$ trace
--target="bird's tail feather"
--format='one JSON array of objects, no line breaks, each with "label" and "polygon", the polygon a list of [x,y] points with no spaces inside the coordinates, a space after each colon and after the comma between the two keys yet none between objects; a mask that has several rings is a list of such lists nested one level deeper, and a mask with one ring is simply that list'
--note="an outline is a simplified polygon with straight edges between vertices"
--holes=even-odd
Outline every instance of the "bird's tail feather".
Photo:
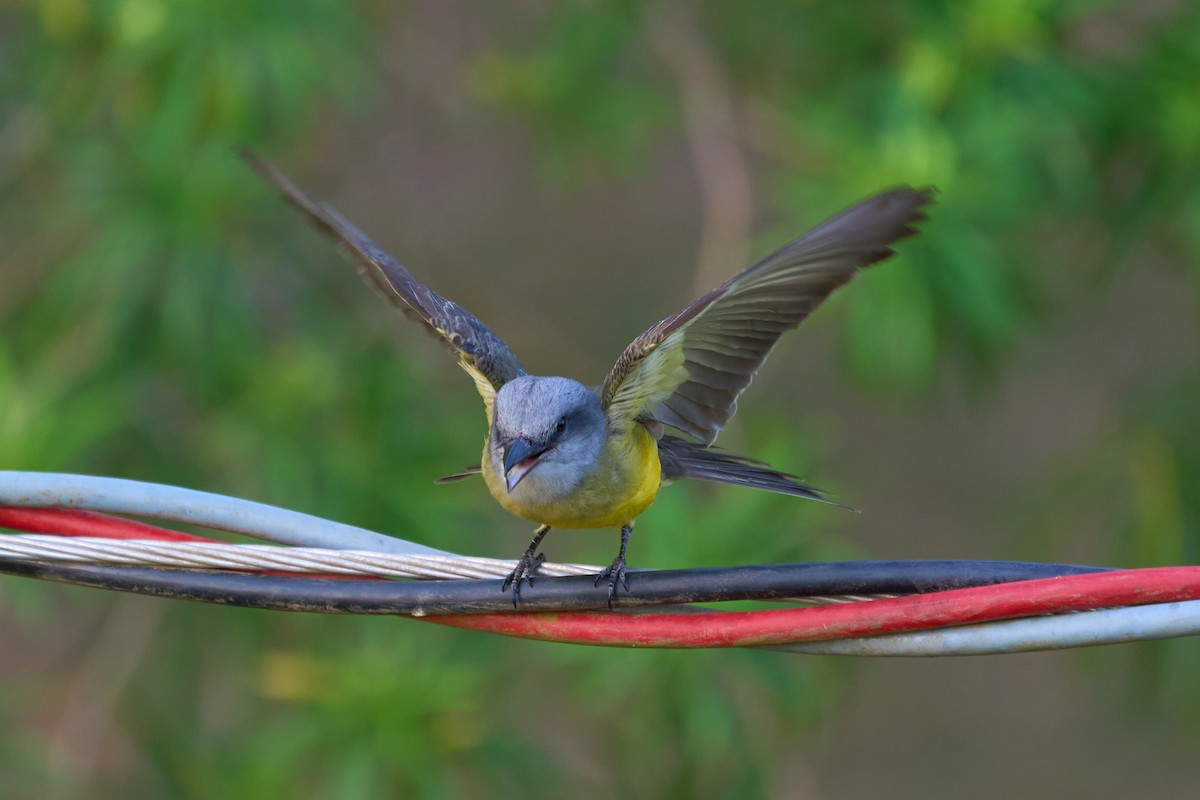
[{"label": "bird's tail feather", "polygon": [[688,478],[750,487],[793,496],[803,497],[845,507],[830,499],[814,488],[805,484],[796,476],[778,471],[761,462],[707,447],[701,443],[689,441],[665,434],[659,440],[659,453],[664,479],[669,480]]}]

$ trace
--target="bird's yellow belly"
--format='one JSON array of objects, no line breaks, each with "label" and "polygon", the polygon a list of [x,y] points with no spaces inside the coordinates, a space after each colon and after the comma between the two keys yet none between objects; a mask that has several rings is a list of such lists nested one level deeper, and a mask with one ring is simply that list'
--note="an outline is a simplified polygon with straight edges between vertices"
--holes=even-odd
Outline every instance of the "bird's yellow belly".
[{"label": "bird's yellow belly", "polygon": [[657,442],[640,424],[634,424],[628,437],[611,436],[592,472],[573,490],[560,496],[537,491],[536,469],[511,493],[507,492],[503,477],[495,474],[485,445],[483,474],[489,489],[497,501],[509,512],[524,519],[558,528],[589,528],[618,527],[630,522],[649,506],[660,490],[661,472]]}]

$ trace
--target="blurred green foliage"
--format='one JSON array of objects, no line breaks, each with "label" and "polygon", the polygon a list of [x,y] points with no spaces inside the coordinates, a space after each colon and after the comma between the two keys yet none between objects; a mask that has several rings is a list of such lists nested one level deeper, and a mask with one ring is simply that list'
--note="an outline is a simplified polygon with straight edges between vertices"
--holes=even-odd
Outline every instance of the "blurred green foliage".
[{"label": "blurred green foliage", "polygon": [[[765,176],[760,197],[773,221],[760,250],[796,234],[796,226],[890,183],[936,184],[941,200],[922,236],[904,244],[904,267],[867,274],[841,312],[840,363],[867,397],[927,401],[948,375],[986,396],[1005,361],[1040,332],[1059,299],[1096,297],[1151,255],[1174,266],[1188,292],[1200,287],[1200,12],[1190,6],[1123,7],[1093,2],[704,3],[680,8],[631,2],[547,4],[535,12],[482,4],[252,2],[48,0],[0,6],[0,277],[0,467],[130,476],[260,499],[463,551],[516,554],[525,534],[468,485],[435,490],[428,481],[471,460],[484,434],[480,411],[467,383],[407,328],[402,349],[362,322],[378,311],[367,292],[340,294],[350,272],[234,159],[231,148],[246,141],[311,176],[330,161],[324,149],[338,123],[367,131],[395,124],[389,82],[416,82],[392,53],[456,32],[456,102],[438,124],[457,130],[508,124],[534,144],[542,176],[572,190],[598,169],[623,175],[630,191],[685,128],[676,81],[657,57],[655,37],[684,14],[693,41],[718,67],[739,123],[739,145]],[[1,703],[0,770],[12,796],[345,797],[555,796],[568,781],[584,794],[661,797],[786,795],[788,775],[778,771],[837,702],[846,664],[759,653],[650,653],[588,650],[496,639],[399,620],[294,617],[172,604],[147,617],[145,604],[5,580],[1,597],[11,635],[34,644],[64,627],[60,649],[5,668],[35,690]],[[1104,523],[1110,560],[1133,565],[1195,562],[1200,553],[1200,388],[1195,365],[1129,399],[1119,424],[1054,472],[1037,506],[1064,528],[1086,517],[1101,495],[1128,501]],[[672,566],[846,557],[855,553],[818,509],[765,495],[679,486],[661,496],[633,541],[636,564]],[[764,402],[759,416],[743,421],[744,451],[800,472],[838,444],[812,420],[795,420]],[[1195,649],[1151,649],[1160,685],[1200,722],[1200,694],[1190,687]],[[127,679],[96,699],[118,669],[99,655],[122,642],[122,624],[151,626],[147,644],[128,647]],[[1044,523],[1040,554],[1054,559],[1062,540]],[[584,546],[593,561],[607,553],[616,535]],[[76,728],[108,740],[80,751]],[[484,544],[479,530],[508,526]],[[59,692],[76,682],[95,692]]]}]

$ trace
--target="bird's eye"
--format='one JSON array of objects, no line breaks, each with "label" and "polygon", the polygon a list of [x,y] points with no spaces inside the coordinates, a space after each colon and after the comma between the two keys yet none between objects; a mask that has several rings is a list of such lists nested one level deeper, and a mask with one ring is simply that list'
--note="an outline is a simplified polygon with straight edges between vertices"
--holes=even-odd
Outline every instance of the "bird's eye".
[{"label": "bird's eye", "polygon": [[567,427],[567,418],[564,416],[557,422],[556,427],[556,433],[559,434],[563,433]]}]

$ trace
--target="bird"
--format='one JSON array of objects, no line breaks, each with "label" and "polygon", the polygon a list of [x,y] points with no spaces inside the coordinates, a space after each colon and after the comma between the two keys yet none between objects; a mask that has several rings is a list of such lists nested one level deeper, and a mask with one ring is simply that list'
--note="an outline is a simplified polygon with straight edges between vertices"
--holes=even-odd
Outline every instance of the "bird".
[{"label": "bird", "polygon": [[453,350],[484,402],[488,428],[479,465],[437,480],[444,483],[480,474],[491,496],[512,515],[537,524],[533,539],[501,586],[517,605],[523,581],[530,586],[545,557],[539,549],[549,529],[620,528],[618,556],[595,577],[597,587],[606,580],[610,609],[620,586],[628,593],[627,550],[635,520],[670,482],[691,479],[735,485],[827,502],[833,501],[794,475],[713,447],[718,434],[737,410],[738,400],[783,333],[795,328],[831,294],[863,269],[892,256],[894,243],[915,233],[935,192],[931,187],[898,186],[878,193],[836,214],[647,329],[625,348],[604,380],[593,387],[568,377],[530,375],[503,339],[462,306],[434,292],[329,205],[314,201],[275,167],[244,147],[238,152],[246,163],[338,246],[364,277],[401,311],[423,324]]}]

